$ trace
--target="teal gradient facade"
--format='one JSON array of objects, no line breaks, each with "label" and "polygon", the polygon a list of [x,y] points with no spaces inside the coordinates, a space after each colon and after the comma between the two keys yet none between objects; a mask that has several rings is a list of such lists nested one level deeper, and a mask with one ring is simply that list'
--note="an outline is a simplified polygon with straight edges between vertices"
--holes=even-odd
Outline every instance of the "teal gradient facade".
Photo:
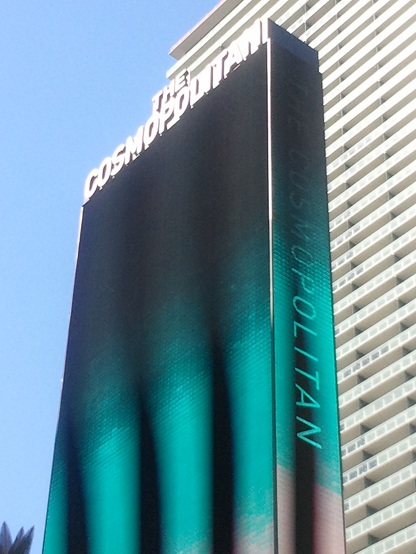
[{"label": "teal gradient facade", "polygon": [[[343,552],[343,536],[325,177],[320,79],[315,54],[270,23],[268,41],[182,117],[180,121],[90,199],[84,208],[61,404],[43,554],[161,553],[166,554],[216,553],[329,552],[318,527],[332,525],[339,552]],[[301,529],[315,547],[306,551],[297,536]],[[291,99],[306,110],[304,116],[290,112]],[[290,84],[291,66],[296,84]]]},{"label": "teal gradient facade", "polygon": [[280,552],[344,552],[341,472],[336,383],[335,350],[333,331],[328,212],[325,168],[322,93],[316,52],[271,23],[270,34],[276,37],[276,42],[285,45],[285,52],[269,45],[270,82],[271,144],[270,174],[272,193],[272,258],[274,359],[276,434],[278,543]]}]

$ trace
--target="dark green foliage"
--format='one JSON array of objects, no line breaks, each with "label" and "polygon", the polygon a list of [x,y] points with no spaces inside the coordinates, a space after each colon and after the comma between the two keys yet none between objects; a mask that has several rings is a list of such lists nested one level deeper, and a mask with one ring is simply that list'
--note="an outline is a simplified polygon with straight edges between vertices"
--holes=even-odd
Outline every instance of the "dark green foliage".
[{"label": "dark green foliage", "polygon": [[26,534],[23,528],[18,532],[14,541],[12,539],[11,534],[9,528],[5,522],[4,522],[1,528],[0,533],[0,554],[29,554],[33,538],[34,530],[33,526]]}]

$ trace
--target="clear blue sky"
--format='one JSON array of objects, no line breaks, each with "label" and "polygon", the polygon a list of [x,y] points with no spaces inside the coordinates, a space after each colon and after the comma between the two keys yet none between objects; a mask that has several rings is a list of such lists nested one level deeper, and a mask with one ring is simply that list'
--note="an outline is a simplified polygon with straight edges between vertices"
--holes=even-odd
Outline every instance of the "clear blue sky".
[{"label": "clear blue sky", "polygon": [[216,0],[120,0],[116,2],[105,0],[2,0],[0,8],[0,177],[1,181],[0,226],[0,310],[1,318],[0,353],[0,522],[7,521],[14,536],[21,526],[35,525],[35,538],[31,554],[41,553],[54,439],[58,413],[71,302],[79,215],[83,197],[83,185],[87,174],[148,119],[151,111],[151,97],[166,84],[165,72],[174,64],[167,51],[216,4]]}]

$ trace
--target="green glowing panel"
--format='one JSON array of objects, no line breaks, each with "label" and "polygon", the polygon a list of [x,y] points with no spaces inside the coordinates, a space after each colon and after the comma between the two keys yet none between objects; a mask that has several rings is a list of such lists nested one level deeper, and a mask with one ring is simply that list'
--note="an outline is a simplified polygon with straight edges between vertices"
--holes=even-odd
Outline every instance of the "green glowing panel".
[{"label": "green glowing panel", "polygon": [[278,531],[278,550],[288,554],[301,552],[326,553],[344,551],[344,544],[336,383],[335,351],[333,331],[327,197],[326,186],[321,78],[317,70],[317,54],[284,31],[272,25],[269,32],[283,48],[270,48],[271,129],[271,158],[273,199],[273,292],[276,412],[276,440]]},{"label": "green glowing panel", "polygon": [[59,434],[63,446],[56,450],[44,553],[152,553],[269,552],[273,549],[272,344],[270,313],[270,281],[268,208],[266,46],[205,97],[172,128],[85,205],[84,211],[68,347]]},{"label": "green glowing panel", "polygon": [[[342,526],[331,515],[340,513],[341,501],[329,263],[328,230],[320,82],[316,57],[308,48],[270,24],[270,39],[182,116],[180,120],[93,196],[84,207],[63,389],[43,554],[258,554],[307,552],[314,553],[342,552]],[[330,542],[322,539],[322,528],[335,528]],[[296,537],[302,532],[309,549]]]}]

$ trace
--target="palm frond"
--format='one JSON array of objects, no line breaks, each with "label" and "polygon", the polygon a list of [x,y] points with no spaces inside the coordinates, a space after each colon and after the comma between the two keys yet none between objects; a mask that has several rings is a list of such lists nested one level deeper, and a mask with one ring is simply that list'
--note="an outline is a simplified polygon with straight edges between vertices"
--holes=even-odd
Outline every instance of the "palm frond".
[{"label": "palm frond", "polygon": [[23,528],[20,529],[16,536],[15,540],[12,543],[12,539],[10,531],[6,523],[3,523],[0,533],[0,554],[29,554],[31,546],[33,540],[34,530],[33,526],[26,534]]},{"label": "palm frond", "polygon": [[10,531],[8,526],[5,521],[3,523],[0,532],[0,554],[8,554],[9,551],[12,544],[12,540]]}]

